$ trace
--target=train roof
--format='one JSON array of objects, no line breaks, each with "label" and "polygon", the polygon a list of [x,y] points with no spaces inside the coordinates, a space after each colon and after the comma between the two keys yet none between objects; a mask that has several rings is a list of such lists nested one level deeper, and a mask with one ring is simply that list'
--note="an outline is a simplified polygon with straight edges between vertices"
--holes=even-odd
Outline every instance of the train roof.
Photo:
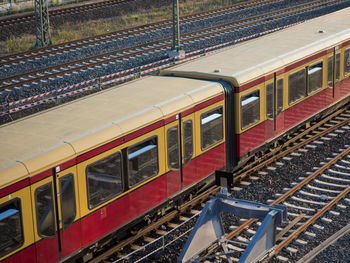
[{"label": "train roof", "polygon": [[168,70],[164,70],[161,74],[168,74],[206,78],[221,78],[230,81],[234,86],[238,87],[250,82],[253,80],[282,68],[298,60],[332,46],[336,45],[342,41],[350,38],[350,7],[321,17],[316,18],[277,32],[272,33],[256,39],[236,45],[231,48],[213,55],[206,56],[198,59],[172,68]]},{"label": "train roof", "polygon": [[11,123],[0,126],[0,188],[29,174],[33,175],[42,170],[50,169],[56,163],[67,161],[77,155],[145,126],[157,120],[170,116],[179,111],[190,107],[206,99],[223,93],[222,85],[213,82],[174,77],[172,81],[164,77],[148,77],[83,98]]}]

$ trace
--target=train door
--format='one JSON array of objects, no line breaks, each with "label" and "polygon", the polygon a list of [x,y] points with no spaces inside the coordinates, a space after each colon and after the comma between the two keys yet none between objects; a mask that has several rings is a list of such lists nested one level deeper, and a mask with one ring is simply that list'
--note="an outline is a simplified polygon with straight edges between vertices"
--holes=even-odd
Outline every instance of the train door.
[{"label": "train door", "polygon": [[333,88],[332,93],[333,101],[335,101],[341,97],[340,93],[340,89],[338,84],[340,80],[340,69],[341,51],[338,46],[333,49],[333,54],[332,52],[330,56],[328,56],[327,63],[327,86]]},{"label": "train door", "polygon": [[194,156],[194,142],[195,140],[194,135],[196,134],[194,131],[194,113],[186,116],[181,117],[181,129],[182,133],[180,137],[181,139],[181,145],[182,145],[181,149],[182,155],[181,153],[182,161],[182,184],[184,188],[191,183],[191,182],[197,178],[196,162],[192,159]]},{"label": "train door", "polygon": [[283,111],[284,93],[283,77],[277,77],[276,79],[276,75],[275,73],[274,84],[274,95],[275,93],[274,100],[274,106],[275,104],[274,111],[274,122],[275,136],[279,134],[283,131],[284,131],[284,115]]},{"label": "train door", "polygon": [[78,187],[76,169],[75,165],[56,174],[57,204],[58,208],[57,210],[58,214],[59,230],[61,258],[65,258],[75,251],[79,250],[81,247],[81,228],[80,223],[79,216]]},{"label": "train door", "polygon": [[183,114],[178,114],[176,117],[176,121],[171,123],[166,126],[167,154],[167,163],[169,171],[167,178],[167,196],[171,196],[182,189],[184,185],[183,184],[184,172],[186,175],[191,173],[194,175],[195,171],[195,167],[191,161],[193,154],[193,133],[194,125],[193,116],[189,115],[182,118]]},{"label": "train door", "polygon": [[274,78],[266,82],[266,118],[265,135],[265,139],[267,140],[281,133],[284,129],[283,101],[283,77],[277,77],[275,72]]},{"label": "train door", "polygon": [[269,140],[275,136],[275,111],[274,113],[275,106],[274,93],[275,95],[274,83],[274,79],[270,79],[269,81],[266,81],[265,86],[266,101],[265,106],[266,104],[266,109],[265,113],[266,115],[265,128],[265,140]]},{"label": "train door", "polygon": [[54,183],[53,176],[50,176],[35,183],[31,187],[31,192],[32,198],[34,205],[34,227],[36,230],[34,235],[35,237],[35,244],[37,260],[38,263],[45,263],[56,262],[60,259],[59,246],[59,239],[57,231],[56,222],[55,200],[54,197],[55,187]]},{"label": "train door", "polygon": [[66,257],[81,247],[81,232],[80,221],[73,223],[78,217],[78,211],[77,188],[75,166],[61,172],[55,173],[51,176],[33,184],[32,187],[32,201],[34,199],[35,235],[37,262],[56,262]]}]

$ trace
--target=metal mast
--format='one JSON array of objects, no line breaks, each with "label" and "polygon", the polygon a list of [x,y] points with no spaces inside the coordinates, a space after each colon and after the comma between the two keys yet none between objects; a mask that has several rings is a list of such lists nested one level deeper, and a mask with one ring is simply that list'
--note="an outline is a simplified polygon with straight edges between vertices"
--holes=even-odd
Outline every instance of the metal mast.
[{"label": "metal mast", "polygon": [[179,0],[173,0],[173,37],[173,41],[172,50],[174,51],[178,51],[181,49],[180,46],[180,35],[179,16]]},{"label": "metal mast", "polygon": [[35,12],[36,34],[36,47],[42,47],[47,46],[51,44],[51,38],[49,24],[49,23],[48,0],[34,0],[35,2]]}]

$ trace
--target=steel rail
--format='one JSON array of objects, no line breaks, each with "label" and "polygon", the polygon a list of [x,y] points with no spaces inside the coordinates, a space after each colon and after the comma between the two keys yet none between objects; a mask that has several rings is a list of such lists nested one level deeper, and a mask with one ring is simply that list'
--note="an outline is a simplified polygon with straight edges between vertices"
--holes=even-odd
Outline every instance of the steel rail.
[{"label": "steel rail", "polygon": [[237,183],[251,174],[274,162],[290,153],[303,146],[339,128],[340,127],[350,123],[350,119],[345,120],[338,124],[334,125],[326,130],[320,132],[316,135],[296,144],[297,145],[291,146],[285,150],[275,155],[273,155],[277,152],[301,139],[306,135],[315,130],[330,120],[339,115],[347,109],[342,108],[332,114],[324,119],[323,119],[316,124],[294,137],[283,145],[277,148],[272,152],[267,154],[267,156],[262,156],[269,159],[262,162],[257,161],[252,164],[250,164],[251,168],[247,171],[239,173],[238,175],[234,177],[234,183]]},{"label": "steel rail", "polygon": [[185,212],[192,207],[193,207],[206,200],[211,196],[216,194],[221,188],[217,186],[212,186],[207,190],[199,195],[193,198],[193,199],[178,207],[178,209],[173,211],[166,215],[156,222],[142,230],[135,235],[125,240],[120,242],[113,246],[102,254],[94,258],[87,263],[97,263],[101,261],[115,253],[121,250],[128,245],[132,244],[132,243],[148,234],[152,231],[158,229],[162,225],[174,219],[180,215],[180,214]]},{"label": "steel rail", "polygon": [[[86,38],[63,43],[40,48],[11,55],[0,57],[0,60],[8,60],[6,61],[0,62],[0,66],[6,65],[19,62],[25,60],[56,53],[67,50],[80,47],[94,44],[100,42],[110,41],[118,38],[128,36],[137,33],[142,33],[157,29],[168,27],[171,25],[171,20],[165,20],[157,22],[151,23],[144,25],[127,29],[99,35]],[[250,8],[258,5],[262,3],[264,4],[269,3],[276,2],[277,0],[252,0],[242,3],[238,3],[228,7],[215,9],[208,12],[202,12],[186,16],[181,17],[180,24],[211,17],[220,15],[228,13],[246,8]],[[19,57],[25,55],[25,57]]]},{"label": "steel rail", "polygon": [[[116,5],[124,3],[134,1],[132,0],[109,0],[105,1],[91,3],[79,4],[69,7],[61,7],[51,8],[50,13],[49,13],[51,17],[62,15],[71,14],[95,9],[105,7]],[[2,19],[0,19],[0,27],[7,26],[15,24],[27,22],[34,21],[35,17],[34,12],[29,12],[31,13],[28,13],[13,15],[9,17],[5,17]]]},{"label": "steel rail", "polygon": [[[303,180],[302,182],[295,186],[275,201],[270,204],[272,205],[279,204],[292,195],[298,190],[324,171],[329,167],[335,163],[346,155],[350,153],[350,146],[348,149],[335,157],[316,171]],[[258,221],[257,219],[249,219],[233,231],[226,235],[225,239],[230,240],[237,236],[254,223]],[[332,127],[322,132],[323,135],[349,123],[350,119],[348,119],[336,125],[337,128]],[[205,253],[204,257],[208,256],[215,252],[219,245],[214,245]],[[313,137],[306,141],[312,141],[317,139]],[[302,147],[298,145],[298,148]],[[279,158],[273,158],[277,160]],[[304,145],[304,142],[301,144]]]},{"label": "steel rail", "polygon": [[311,251],[304,256],[299,260],[298,259],[297,263],[309,263],[315,257],[320,253],[326,249],[340,238],[344,236],[345,234],[349,233],[350,229],[350,224],[348,224],[348,225],[338,231]]},{"label": "steel rail", "polygon": [[[326,212],[329,210],[336,204],[341,200],[348,194],[350,193],[350,186],[349,186],[341,193],[320,210],[318,210],[316,214],[315,214],[296,230],[277,245],[267,259],[267,260],[278,254],[284,247],[288,246],[290,242],[297,238],[303,232]],[[350,148],[347,149],[347,154],[350,153]]]},{"label": "steel rail", "polygon": [[[21,74],[1,79],[2,82],[10,81],[13,79],[18,79],[28,77],[40,73],[74,65],[91,60],[99,59],[102,57],[109,56],[125,52],[129,52],[133,49],[144,49],[141,51],[136,51],[130,54],[118,56],[117,58],[113,58],[107,59],[81,66],[76,67],[58,72],[45,75],[18,82],[0,87],[0,91],[3,90],[8,89],[36,81],[46,79],[87,68],[115,61],[141,54],[164,48],[169,48],[171,45],[171,37],[132,47],[114,51],[78,60],[62,64],[47,68]],[[243,23],[245,21],[254,19],[254,21],[246,23],[243,25],[236,25],[229,29],[215,30],[224,26],[222,25],[203,29],[181,35],[185,38],[181,42],[189,42],[214,35],[231,31],[237,29],[280,18],[284,16],[295,14],[299,12],[303,12],[317,8],[321,6],[328,5],[342,0],[334,0],[330,2],[326,0],[317,0],[309,4],[310,7],[300,9],[300,6],[294,7],[299,10],[287,12],[289,13],[280,14],[281,10],[270,12],[269,14],[265,14],[246,19],[242,19]],[[164,44],[156,47],[149,47],[150,46],[156,45],[163,42],[169,42],[168,44]],[[226,26],[236,24],[242,20],[223,25]],[[270,14],[277,14],[273,17],[265,17]],[[215,32],[204,33],[203,32],[211,31],[216,30]],[[322,3],[316,7],[316,3]],[[201,33],[203,33],[199,36],[193,36]],[[255,20],[259,18],[263,18],[258,21]],[[285,10],[290,10],[290,8],[286,8]],[[148,46],[148,49],[144,48]]]}]

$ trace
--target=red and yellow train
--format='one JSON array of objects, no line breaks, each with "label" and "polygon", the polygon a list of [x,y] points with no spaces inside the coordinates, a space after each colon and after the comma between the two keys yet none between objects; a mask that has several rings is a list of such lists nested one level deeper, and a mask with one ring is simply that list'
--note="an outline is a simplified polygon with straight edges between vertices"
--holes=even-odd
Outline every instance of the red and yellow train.
[{"label": "red and yellow train", "polygon": [[84,255],[99,248],[103,241],[116,236],[135,222],[172,204],[181,196],[212,182],[213,174],[216,170],[232,171],[243,160],[264,148],[304,123],[350,101],[350,8],[241,44],[214,55],[207,56],[162,72],[162,76],[147,77],[75,101],[2,126],[0,126],[0,260],[6,262],[53,262],[80,259]]}]

